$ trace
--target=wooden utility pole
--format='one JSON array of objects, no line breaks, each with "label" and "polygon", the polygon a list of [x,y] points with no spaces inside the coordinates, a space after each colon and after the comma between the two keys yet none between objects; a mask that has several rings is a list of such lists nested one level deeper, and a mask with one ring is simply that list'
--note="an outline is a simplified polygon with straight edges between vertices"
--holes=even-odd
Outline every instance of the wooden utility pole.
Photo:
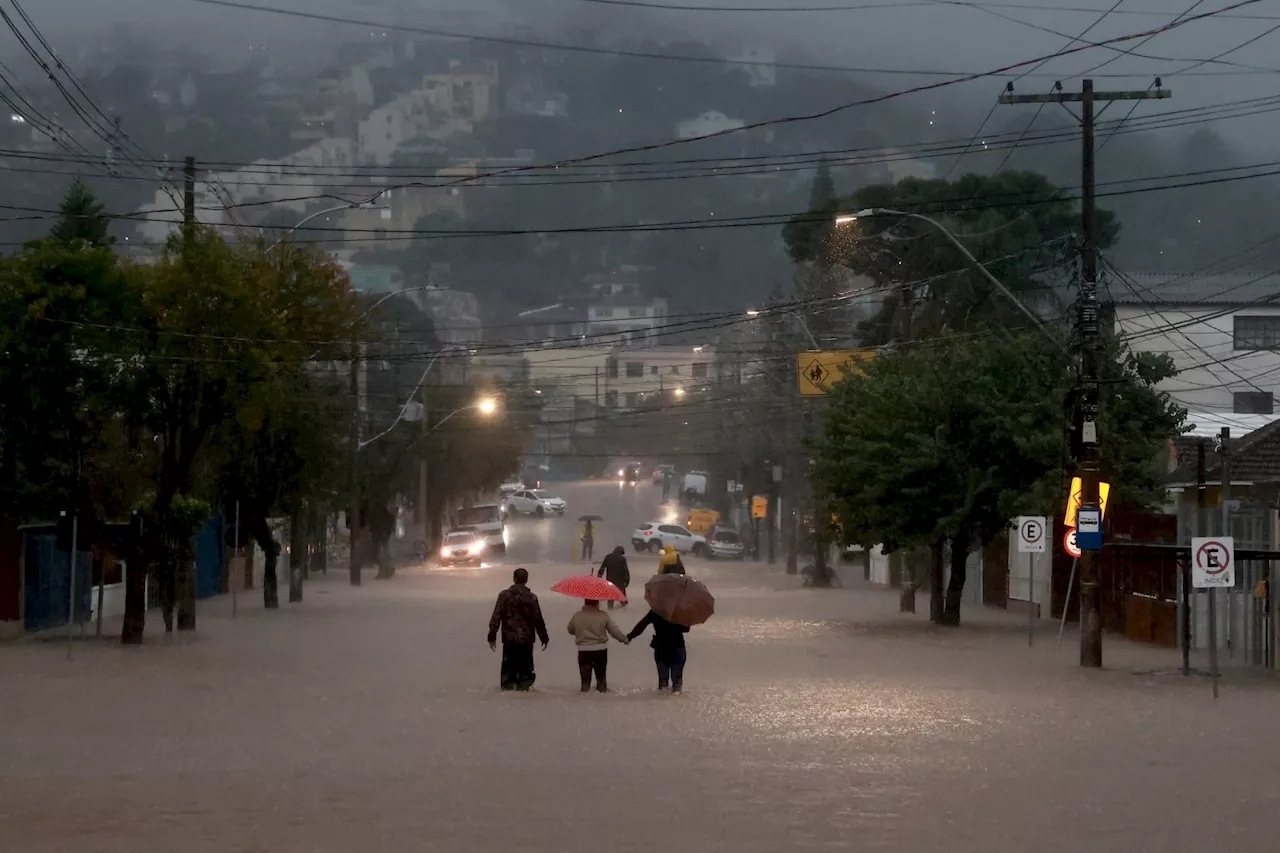
[{"label": "wooden utility pole", "polygon": [[183,209],[184,239],[189,240],[196,221],[195,210],[195,182],[196,172],[195,157],[187,156],[184,161],[183,180]]},{"label": "wooden utility pole", "polygon": [[361,514],[360,499],[360,487],[358,463],[361,435],[361,417],[359,376],[361,348],[360,342],[353,336],[351,347],[350,376],[351,416],[348,481],[349,497],[347,520],[349,539],[349,581],[351,585],[361,585],[362,578],[358,544]]},{"label": "wooden utility pole", "polygon": [[[1098,354],[1102,343],[1097,292],[1098,243],[1095,188],[1095,105],[1099,102],[1168,99],[1172,92],[1161,88],[1159,78],[1150,90],[1095,92],[1092,79],[1083,80],[1081,93],[1066,93],[1058,86],[1053,93],[1037,95],[1015,95],[1012,82],[998,101],[1002,104],[1080,103],[1081,107],[1082,150],[1081,221],[1080,247],[1082,279],[1080,283],[1078,325],[1080,336],[1080,376],[1081,386],[1080,429],[1082,494],[1081,509],[1100,508],[1099,481],[1101,446],[1098,431]],[[1080,594],[1081,645],[1080,666],[1098,668],[1102,666],[1102,632],[1097,551],[1085,550],[1080,560],[1081,587]]]}]

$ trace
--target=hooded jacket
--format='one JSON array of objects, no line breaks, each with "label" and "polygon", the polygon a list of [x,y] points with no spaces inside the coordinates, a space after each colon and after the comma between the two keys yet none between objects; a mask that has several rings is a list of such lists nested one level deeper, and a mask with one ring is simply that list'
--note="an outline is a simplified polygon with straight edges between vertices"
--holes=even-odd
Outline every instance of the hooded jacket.
[{"label": "hooded jacket", "polygon": [[612,552],[605,556],[597,575],[606,579],[621,589],[625,589],[630,583],[630,575],[629,568],[625,554],[625,549],[621,546],[617,546]]},{"label": "hooded jacket", "polygon": [[685,574],[685,568],[678,553],[672,545],[666,545],[659,562],[658,574]]}]

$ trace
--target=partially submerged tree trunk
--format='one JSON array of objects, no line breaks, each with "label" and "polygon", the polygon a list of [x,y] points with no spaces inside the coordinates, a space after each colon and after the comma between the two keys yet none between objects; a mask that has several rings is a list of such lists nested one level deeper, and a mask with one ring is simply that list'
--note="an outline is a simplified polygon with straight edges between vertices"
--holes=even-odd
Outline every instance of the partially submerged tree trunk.
[{"label": "partially submerged tree trunk", "polygon": [[303,601],[303,583],[305,567],[305,563],[308,558],[308,551],[304,513],[300,511],[294,511],[290,521],[289,580],[289,602],[296,603]]},{"label": "partially submerged tree trunk", "polygon": [[177,600],[176,604],[177,618],[177,631],[194,631],[196,627],[196,568],[194,560],[183,546],[179,545],[173,568]]},{"label": "partially submerged tree trunk", "polygon": [[249,517],[249,528],[250,534],[264,553],[263,601],[265,609],[275,609],[279,607],[277,568],[280,546],[276,541],[264,514],[256,513]]},{"label": "partially submerged tree trunk", "polygon": [[891,570],[900,587],[900,612],[907,613],[916,613],[916,593],[919,585],[916,581],[913,562],[909,558],[909,554],[899,549],[890,556]]},{"label": "partially submerged tree trunk", "polygon": [[937,624],[943,624],[945,601],[943,591],[944,559],[945,540],[938,540],[930,546],[930,622]]},{"label": "partially submerged tree trunk", "polygon": [[390,554],[390,534],[384,537],[379,535],[375,543],[377,564],[378,568],[376,576],[377,579],[391,579],[395,574],[396,566]]},{"label": "partially submerged tree trunk", "polygon": [[946,592],[942,624],[949,626],[960,626],[961,597],[967,578],[967,563],[970,541],[966,534],[952,538],[951,544],[950,577]]},{"label": "partially submerged tree trunk", "polygon": [[138,645],[142,643],[145,630],[146,596],[146,584],[150,562],[144,539],[141,517],[136,512],[131,520],[130,549],[126,559],[125,586],[125,614],[121,637],[121,643],[131,645]]}]

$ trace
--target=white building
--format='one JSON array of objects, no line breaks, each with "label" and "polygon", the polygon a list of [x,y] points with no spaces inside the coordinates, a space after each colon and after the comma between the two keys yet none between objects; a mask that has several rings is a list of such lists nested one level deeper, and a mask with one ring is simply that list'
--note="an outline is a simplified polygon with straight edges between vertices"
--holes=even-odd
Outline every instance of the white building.
[{"label": "white building", "polygon": [[776,61],[776,53],[770,48],[755,46],[746,46],[727,60],[736,68],[743,71],[747,74],[752,87],[770,87],[776,85],[777,76]]},{"label": "white building", "polygon": [[718,111],[708,111],[695,118],[685,120],[678,123],[676,130],[677,139],[685,140],[698,138],[714,134],[744,128],[745,122],[741,119],[731,118]]},{"label": "white building", "polygon": [[1199,275],[1131,274],[1111,284],[1116,326],[1133,350],[1166,353],[1172,358],[1180,373],[1160,386],[1191,411],[1272,415],[1280,389],[1280,274],[1239,272]]}]

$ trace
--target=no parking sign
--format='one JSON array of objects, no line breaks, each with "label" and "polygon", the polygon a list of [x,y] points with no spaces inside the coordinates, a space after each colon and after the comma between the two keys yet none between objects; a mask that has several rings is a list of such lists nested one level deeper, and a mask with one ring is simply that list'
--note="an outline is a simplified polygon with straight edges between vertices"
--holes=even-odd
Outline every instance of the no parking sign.
[{"label": "no parking sign", "polygon": [[1192,539],[1192,584],[1194,588],[1210,588],[1235,587],[1234,563],[1234,537],[1200,537]]}]

